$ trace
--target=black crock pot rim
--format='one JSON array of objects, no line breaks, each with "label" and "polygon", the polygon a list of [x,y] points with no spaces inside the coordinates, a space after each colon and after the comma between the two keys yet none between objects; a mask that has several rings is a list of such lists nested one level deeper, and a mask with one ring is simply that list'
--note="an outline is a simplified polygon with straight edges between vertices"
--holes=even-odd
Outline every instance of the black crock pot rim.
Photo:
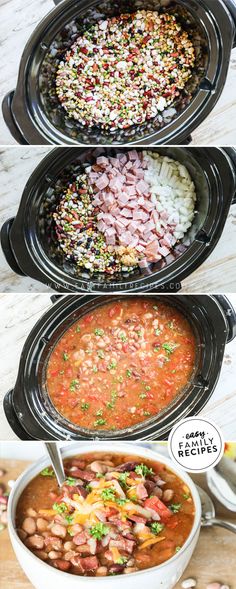
[{"label": "black crock pot rim", "polygon": [[[230,156],[223,148],[213,147],[185,147],[177,146],[177,149],[189,151],[193,158],[204,150],[208,158],[209,168],[213,178],[217,171],[219,177],[213,180],[216,182],[215,188],[219,193],[220,202],[226,200],[222,213],[217,215],[210,241],[204,240],[195,240],[178,259],[170,263],[167,267],[157,271],[150,276],[141,275],[134,280],[132,276],[124,282],[94,283],[91,275],[87,280],[82,277],[78,279],[68,274],[61,268],[53,263],[50,258],[46,258],[44,250],[42,260],[35,256],[35,248],[31,248],[32,240],[32,235],[22,237],[22,227],[24,227],[27,205],[35,188],[35,183],[46,179],[48,168],[49,183],[56,180],[50,176],[50,165],[59,165],[65,149],[72,154],[76,151],[83,152],[97,149],[92,147],[76,147],[70,148],[61,146],[52,149],[40,162],[30,176],[23,191],[17,214],[10,227],[9,238],[11,248],[14,256],[22,273],[42,282],[59,292],[83,292],[108,293],[111,288],[116,289],[121,293],[145,291],[158,287],[162,292],[166,285],[170,285],[170,289],[178,291],[181,281],[202,264],[214,248],[221,236],[231,203],[230,198],[230,191],[232,200],[235,190],[235,173]],[[101,148],[102,150],[111,149],[121,149],[128,150],[129,146],[111,146]],[[224,163],[227,164],[223,175],[219,176],[218,167]],[[218,186],[217,182],[224,183],[225,188]],[[153,146],[157,151],[162,146]],[[22,251],[19,256],[19,244]],[[168,149],[168,146],[163,146],[163,149]],[[212,159],[214,161],[214,175]],[[202,230],[208,226],[204,224]],[[50,266],[46,263],[48,259]]]},{"label": "black crock pot rim", "polygon": [[[234,33],[234,23],[232,15],[223,0],[218,0],[216,10],[220,12],[218,23],[212,16],[215,11],[215,3],[211,9],[211,15],[208,9],[208,18],[213,30],[214,28],[216,46],[219,46],[219,29],[230,26],[231,35],[224,35],[225,52],[224,59],[221,51],[220,55],[221,59],[214,74],[217,79],[217,68],[218,70],[218,78],[216,81],[216,85],[209,94],[209,89],[197,91],[203,93],[203,104],[199,104],[197,113],[195,110],[186,128],[186,124],[185,120],[179,126],[179,122],[186,111],[186,109],[171,123],[162,130],[137,141],[130,141],[128,145],[149,145],[156,142],[162,143],[164,134],[165,143],[178,142],[183,143],[189,135],[206,117],[213,108],[218,100],[222,92],[227,74],[230,54],[232,48]],[[27,108],[22,109],[22,102],[27,107],[27,95],[24,81],[27,69],[32,56],[36,40],[35,36],[40,36],[50,23],[52,15],[57,18],[64,9],[64,2],[61,2],[46,15],[37,26],[28,41],[22,55],[18,76],[17,86],[14,92],[11,108],[13,120],[17,124],[19,131],[27,142],[34,144],[38,144],[40,139],[41,144],[50,144],[86,145],[71,140],[62,134],[61,139],[57,142],[54,137],[52,141],[43,131],[41,126],[36,127],[36,122]],[[201,0],[207,7],[209,0]],[[73,5],[74,0],[67,0],[69,5]],[[169,126],[170,132],[166,138],[166,130]],[[176,0],[185,4],[188,0]],[[124,141],[120,143],[113,143],[113,145],[123,145]],[[198,100],[198,94],[193,101]],[[207,79],[207,71],[204,79]],[[55,129],[53,126],[53,131],[55,134]],[[173,127],[173,133],[170,131]]]},{"label": "black crock pot rim", "polygon": [[[174,301],[178,299],[184,301],[190,297],[195,302],[207,301],[210,306],[217,315],[217,320],[214,324],[214,337],[217,333],[217,338],[214,343],[218,346],[217,351],[217,362],[215,357],[214,373],[208,380],[208,386],[198,387],[199,396],[196,404],[194,394],[190,406],[187,401],[181,416],[186,417],[190,414],[196,414],[203,408],[211,396],[219,379],[225,346],[227,339],[228,327],[222,304],[217,299],[217,295],[177,295],[171,296]],[[35,337],[38,343],[38,336],[40,329],[44,328],[47,321],[52,321],[55,316],[64,311],[68,312],[68,307],[76,299],[84,301],[104,298],[97,295],[83,295],[79,297],[75,297],[75,295],[66,295],[60,297],[53,307],[50,307],[42,316],[35,325],[28,336],[21,354],[19,369],[15,387],[12,395],[13,401],[14,414],[21,420],[21,410],[16,396],[21,396],[31,422],[28,430],[27,423],[24,418],[22,426],[30,436],[35,430],[38,432],[39,426],[38,422],[32,426],[32,413],[30,413],[31,408],[25,400],[24,396],[25,376],[24,372],[25,364],[25,355],[30,354],[35,343]],[[113,432],[105,433],[105,439],[163,439],[163,435],[166,436],[176,421],[180,417],[174,415],[172,421],[167,419],[167,421],[162,428],[161,432],[157,431],[156,423],[151,427],[148,436],[144,431],[144,437],[140,431],[133,435],[129,432],[124,437],[124,430],[117,430],[115,438]],[[40,435],[42,439],[100,439],[104,434],[104,430],[101,436],[97,430],[92,436],[86,435],[80,436],[73,433],[65,434],[59,429],[56,437],[50,432],[50,428],[40,427]],[[161,295],[151,293],[153,297],[161,297]],[[114,300],[114,296],[108,295],[108,299]],[[32,439],[37,439],[37,432]],[[115,295],[116,300],[121,295]],[[159,438],[152,438],[158,434]],[[171,295],[165,295],[169,299]],[[222,294],[223,299],[228,300]],[[212,370],[212,365],[208,368]],[[217,372],[217,366],[220,367]],[[74,311],[70,310],[70,314]]]}]

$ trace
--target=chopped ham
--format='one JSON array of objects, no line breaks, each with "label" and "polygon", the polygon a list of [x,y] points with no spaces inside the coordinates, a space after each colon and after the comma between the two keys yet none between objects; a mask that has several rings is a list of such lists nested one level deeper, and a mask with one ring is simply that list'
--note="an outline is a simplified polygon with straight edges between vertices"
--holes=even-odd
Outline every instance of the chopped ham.
[{"label": "chopped ham", "polygon": [[76,556],[71,559],[72,564],[79,567],[82,573],[83,572],[95,570],[98,568],[99,564],[98,560],[96,556],[83,557],[79,556]]}]

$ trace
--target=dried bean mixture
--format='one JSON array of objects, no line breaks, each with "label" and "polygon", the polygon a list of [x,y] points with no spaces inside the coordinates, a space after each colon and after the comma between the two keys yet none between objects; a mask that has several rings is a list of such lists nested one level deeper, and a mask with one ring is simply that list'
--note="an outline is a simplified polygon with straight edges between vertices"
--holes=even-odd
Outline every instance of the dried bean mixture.
[{"label": "dried bean mixture", "polygon": [[126,574],[161,564],[176,554],[185,543],[191,531],[194,518],[194,503],[188,486],[176,475],[162,464],[134,456],[94,453],[89,455],[70,458],[65,461],[65,470],[67,478],[65,483],[59,490],[52,468],[45,468],[24,490],[17,507],[16,523],[18,534],[26,546],[39,558],[53,567],[73,574],[98,577],[119,574]]},{"label": "dried bean mixture", "polygon": [[58,98],[70,117],[87,127],[99,126],[111,132],[141,124],[154,118],[179,98],[192,74],[195,61],[194,47],[188,35],[174,15],[166,13],[160,14],[154,11],[141,10],[131,14],[126,14],[100,21],[77,38],[60,63],[56,76],[56,85]]}]

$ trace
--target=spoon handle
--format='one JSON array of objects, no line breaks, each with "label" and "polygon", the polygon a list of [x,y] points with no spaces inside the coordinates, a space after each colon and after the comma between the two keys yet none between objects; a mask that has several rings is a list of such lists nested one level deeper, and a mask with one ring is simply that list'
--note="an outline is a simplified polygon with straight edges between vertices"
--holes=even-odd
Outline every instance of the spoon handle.
[{"label": "spoon handle", "polygon": [[63,465],[62,458],[60,450],[55,442],[45,442],[45,445],[48,453],[51,460],[52,464],[57,480],[59,486],[61,487],[65,481],[65,479],[66,479]]},{"label": "spoon handle", "polygon": [[207,521],[209,521],[209,525],[222,527],[234,533],[236,533],[236,524],[223,520],[215,518],[212,518]]}]

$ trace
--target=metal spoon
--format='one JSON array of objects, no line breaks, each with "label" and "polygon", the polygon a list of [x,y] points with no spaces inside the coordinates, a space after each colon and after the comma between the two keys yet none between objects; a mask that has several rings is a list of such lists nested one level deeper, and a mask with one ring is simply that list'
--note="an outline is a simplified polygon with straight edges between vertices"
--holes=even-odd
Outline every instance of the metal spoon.
[{"label": "metal spoon", "polygon": [[65,481],[67,479],[66,478],[63,465],[61,453],[59,448],[55,442],[45,442],[44,444],[51,461],[57,480],[59,486],[61,487]]},{"label": "metal spoon", "polygon": [[211,498],[209,496],[203,489],[196,485],[200,497],[202,510],[202,514],[201,523],[203,527],[219,526],[225,528],[230,531],[236,533],[236,525],[230,522],[216,518],[215,515],[215,508]]}]

